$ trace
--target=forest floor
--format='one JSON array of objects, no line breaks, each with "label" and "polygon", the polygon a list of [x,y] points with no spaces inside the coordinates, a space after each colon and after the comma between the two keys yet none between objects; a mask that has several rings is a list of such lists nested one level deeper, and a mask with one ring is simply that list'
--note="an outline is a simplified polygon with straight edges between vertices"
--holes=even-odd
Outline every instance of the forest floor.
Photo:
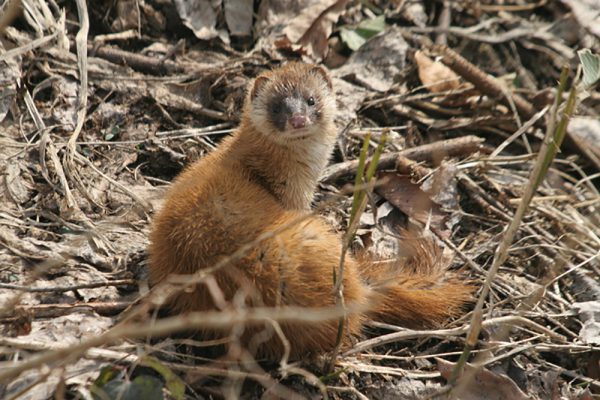
[{"label": "forest floor", "polygon": [[[582,79],[579,50],[590,49],[589,59],[600,70],[600,6],[593,0],[429,1],[233,0],[222,2],[203,0],[93,1],[11,0],[0,9],[0,395],[4,399],[185,398],[514,399],[591,399],[600,397],[600,93]],[[340,234],[346,230],[352,205],[351,190],[363,141],[370,137],[369,155],[386,136],[377,178],[386,178],[374,191],[360,220],[353,248],[392,258],[396,234],[406,226],[418,227],[437,241],[452,269],[459,269],[479,288],[464,316],[433,330],[412,330],[373,321],[351,349],[342,349],[329,372],[325,367],[329,358],[291,363],[267,364],[229,357],[209,357],[198,342],[175,335],[150,340],[147,332],[178,333],[185,327],[185,319],[175,317],[169,327],[148,316],[147,244],[150,225],[172,179],[186,166],[209,152],[237,126],[246,85],[259,73],[291,59],[318,62],[329,68],[337,95],[339,139],[330,165],[323,173],[314,206]],[[569,122],[566,138],[536,191],[531,175],[538,165],[545,135],[559,131],[572,88],[577,107]],[[563,69],[567,81],[561,97],[556,94]],[[11,16],[11,7],[21,3],[24,11]],[[470,348],[466,366],[458,360]]]}]

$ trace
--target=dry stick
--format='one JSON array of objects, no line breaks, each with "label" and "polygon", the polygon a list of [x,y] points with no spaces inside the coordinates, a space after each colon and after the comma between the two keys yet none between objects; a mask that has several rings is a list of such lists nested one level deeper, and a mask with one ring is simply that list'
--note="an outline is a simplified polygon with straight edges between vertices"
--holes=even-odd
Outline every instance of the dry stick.
[{"label": "dry stick", "polygon": [[76,40],[77,60],[80,84],[78,96],[77,123],[74,131],[69,140],[67,150],[71,149],[72,152],[75,152],[75,144],[84,124],[87,110],[88,94],[88,76],[87,49],[86,45],[89,31],[89,20],[86,1],[81,0],[76,1],[80,24],[80,28],[76,35]]},{"label": "dry stick", "polygon": [[[88,75],[87,52],[86,43],[89,31],[89,19],[85,0],[77,0],[76,2],[80,24],[80,28],[76,35],[77,55],[77,59],[79,78],[80,83],[78,92],[77,117],[76,126],[67,143],[64,159],[65,167],[65,171],[78,187],[81,193],[89,200],[94,203],[91,197],[87,192],[74,163],[74,156],[77,152],[76,147],[76,142],[84,124],[87,110],[88,96]],[[74,208],[78,213],[80,217],[86,217],[76,205]],[[85,220],[87,227],[93,230],[93,225],[90,220]]]},{"label": "dry stick", "polygon": [[[458,336],[468,332],[469,326],[464,326],[457,328],[433,330],[404,330],[384,335],[359,342],[343,354],[347,356],[371,349],[375,347],[391,343],[412,339],[424,337],[441,337]],[[565,340],[564,336],[556,333],[545,327],[535,322],[521,316],[504,316],[487,320],[482,322],[482,327],[489,327],[499,325],[524,326],[542,334],[547,335],[557,340]]]},{"label": "dry stick", "polygon": [[447,31],[450,26],[451,20],[452,8],[449,0],[444,0],[442,3],[442,9],[438,21],[438,27],[440,31],[436,36],[435,43],[439,45],[447,45]]},{"label": "dry stick", "polygon": [[151,57],[126,51],[116,48],[108,46],[99,46],[96,44],[88,44],[88,52],[92,55],[109,61],[113,63],[128,66],[135,70],[156,75],[171,74],[185,72],[185,69],[174,61],[160,59],[155,57]]},{"label": "dry stick", "polygon": [[[484,139],[473,135],[469,135],[458,138],[449,139],[419,146],[391,153],[382,154],[377,165],[377,169],[394,169],[397,161],[398,156],[421,161],[434,162],[439,154],[443,154],[450,157],[473,153],[482,149],[482,145]],[[358,160],[353,160],[332,165],[326,168],[321,179],[322,182],[334,182],[347,176],[355,174],[359,164]]]},{"label": "dry stick", "polygon": [[137,284],[137,281],[133,279],[122,279],[120,280],[111,280],[100,282],[93,282],[74,285],[64,286],[42,287],[35,287],[20,285],[0,283],[0,289],[4,289],[17,290],[31,293],[40,292],[53,292],[58,293],[83,289],[97,288],[101,287],[118,286],[133,285]]},{"label": "dry stick", "polygon": [[0,55],[0,61],[3,61],[9,58],[17,56],[28,52],[36,48],[40,47],[53,40],[58,36],[58,31],[55,32],[47,36],[42,37],[34,40],[22,46],[14,48],[5,52]]},{"label": "dry stick", "polygon": [[[65,304],[43,304],[27,306],[17,306],[14,311],[18,312],[22,310],[29,313],[32,313],[34,318],[48,318],[61,316],[84,310],[89,311],[94,311],[100,315],[109,316],[113,316],[118,314],[127,308],[132,303],[128,302],[89,302],[87,303]],[[11,317],[9,318],[0,318],[0,322],[12,319],[15,317]]]},{"label": "dry stick", "polygon": [[24,100],[29,113],[32,118],[37,129],[41,130],[41,137],[39,143],[39,159],[42,175],[49,185],[56,190],[56,186],[49,176],[45,158],[47,150],[54,165],[56,175],[58,175],[67,203],[68,207],[76,207],[76,203],[69,187],[68,181],[66,177],[65,172],[61,163],[55,146],[50,136],[47,128],[40,114],[30,93],[27,89],[24,94]]},{"label": "dry stick", "polygon": [[600,382],[596,379],[590,378],[576,373],[568,370],[562,367],[549,362],[545,360],[542,360],[545,364],[561,374],[566,376],[570,379],[576,379],[586,383],[587,384],[594,387],[598,390],[600,390]]},{"label": "dry stick", "polygon": [[508,138],[501,143],[488,157],[493,158],[497,157],[499,153],[500,153],[509,145],[520,136],[522,135],[530,128],[544,115],[545,115],[549,108],[548,106],[547,106],[537,113]]},{"label": "dry stick", "polygon": [[[554,131],[554,124],[548,124],[548,129],[537,159],[530,176],[529,183],[525,189],[522,199],[513,217],[505,231],[503,239],[495,253],[492,265],[489,270],[472,316],[469,333],[468,333],[464,350],[452,373],[449,383],[454,384],[467,360],[471,349],[475,347],[482,325],[484,304],[491,288],[492,282],[500,267],[507,258],[509,249],[517,232],[524,215],[536,190],[543,179],[551,161],[558,150],[561,138],[556,137],[565,132],[568,119],[575,107],[575,89],[572,89],[561,122]],[[562,72],[558,91],[553,108],[553,114],[556,115],[566,83],[569,69],[565,67]],[[479,368],[475,368],[470,374],[466,374],[457,390],[457,394],[461,392],[465,386],[475,375]],[[555,139],[560,140],[555,144]]]},{"label": "dry stick", "polygon": [[211,328],[220,329],[229,327],[237,324],[260,323],[271,321],[278,321],[316,323],[341,317],[347,312],[358,312],[365,311],[356,307],[348,306],[346,311],[337,307],[313,308],[308,314],[305,307],[266,307],[225,311],[195,312],[159,320],[152,323],[133,323],[119,325],[100,335],[89,338],[75,345],[71,344],[64,348],[49,351],[17,364],[0,369],[0,382],[7,382],[19,376],[23,372],[53,362],[66,363],[83,355],[88,349],[116,341],[123,338],[142,338],[150,336],[160,336],[180,331]]},{"label": "dry stick", "polygon": [[[188,376],[192,374],[225,377],[232,377],[242,379],[251,379],[258,382],[267,388],[279,384],[278,389],[289,395],[284,397],[282,392],[282,398],[289,398],[288,396],[293,393],[282,386],[266,373],[260,373],[246,372],[200,365],[190,366],[170,362],[160,361],[164,366],[175,371],[185,372]],[[146,357],[120,351],[96,348],[90,348],[85,354],[87,358],[111,361],[116,361],[120,363],[126,362],[132,364],[146,365]],[[0,345],[21,349],[38,351],[45,350],[62,350],[65,346],[57,343],[38,342],[16,338],[10,338],[0,337]],[[319,382],[315,382],[314,376],[309,381],[319,387]]]},{"label": "dry stick", "polygon": [[494,99],[503,100],[503,102],[509,106],[512,101],[520,115],[527,119],[531,119],[534,115],[536,111],[532,104],[520,96],[516,94],[507,97],[505,88],[493,77],[483,72],[476,66],[446,46],[436,45],[431,47],[434,52],[442,55],[441,61],[455,72],[474,85],[483,93]]},{"label": "dry stick", "polygon": [[113,185],[123,193],[128,196],[135,201],[148,213],[152,211],[152,207],[150,203],[138,196],[136,193],[129,189],[124,185],[109,176],[105,174],[101,171],[87,158],[78,153],[73,153],[76,157],[76,161],[80,162],[88,166],[103,178]]},{"label": "dry stick", "polygon": [[514,5],[510,5],[502,4],[496,5],[492,3],[491,5],[480,4],[479,7],[481,11],[486,12],[514,12],[534,10],[535,9],[544,6],[549,0],[539,0],[538,2],[530,3],[521,5],[521,4]]},{"label": "dry stick", "polygon": [[[515,214],[510,214],[503,204],[496,199],[492,197],[474,182],[466,174],[459,174],[459,183],[472,193],[472,198],[485,210],[500,217],[505,221],[509,222],[513,220]],[[534,228],[530,225],[526,225],[522,228],[533,237],[541,236],[549,240],[547,232],[538,226]],[[552,248],[546,248],[549,254],[553,258],[559,258],[563,261],[569,264],[568,260],[563,259],[559,252]],[[539,244],[543,244],[543,241],[538,239]]]}]

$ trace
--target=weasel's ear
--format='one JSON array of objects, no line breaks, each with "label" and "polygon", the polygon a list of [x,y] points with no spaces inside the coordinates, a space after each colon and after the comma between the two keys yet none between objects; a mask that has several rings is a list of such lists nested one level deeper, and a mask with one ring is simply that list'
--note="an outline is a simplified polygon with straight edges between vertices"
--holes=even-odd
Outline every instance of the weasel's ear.
[{"label": "weasel's ear", "polygon": [[262,87],[268,82],[269,78],[265,76],[259,76],[254,80],[253,85],[250,92],[250,100],[253,102],[261,88]]},{"label": "weasel's ear", "polygon": [[329,75],[326,70],[323,67],[319,66],[314,66],[311,70],[311,72],[315,73],[321,76],[325,82],[326,82],[329,89],[332,90],[333,88],[332,81]]}]

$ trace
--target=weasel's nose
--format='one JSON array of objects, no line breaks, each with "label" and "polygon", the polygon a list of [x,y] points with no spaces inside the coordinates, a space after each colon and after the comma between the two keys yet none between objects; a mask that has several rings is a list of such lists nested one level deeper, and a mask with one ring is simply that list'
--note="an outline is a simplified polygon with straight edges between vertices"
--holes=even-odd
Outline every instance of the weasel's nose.
[{"label": "weasel's nose", "polygon": [[306,124],[306,117],[303,115],[299,114],[295,114],[290,118],[289,122],[291,126],[295,129],[305,128]]}]

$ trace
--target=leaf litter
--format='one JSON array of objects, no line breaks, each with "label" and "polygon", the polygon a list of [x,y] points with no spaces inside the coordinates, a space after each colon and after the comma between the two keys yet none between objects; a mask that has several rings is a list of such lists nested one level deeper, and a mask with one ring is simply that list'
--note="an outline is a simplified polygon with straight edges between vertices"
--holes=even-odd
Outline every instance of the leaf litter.
[{"label": "leaf litter", "polygon": [[[482,328],[474,353],[453,383],[453,372],[465,344],[470,314],[438,330],[412,331],[373,320],[353,351],[339,356],[333,375],[323,376],[318,362],[271,365],[215,359],[196,349],[201,344],[177,337],[149,341],[126,339],[128,332],[116,330],[148,293],[146,255],[149,225],[170,180],[187,165],[213,149],[237,124],[247,82],[259,73],[290,58],[321,62],[330,67],[338,97],[338,146],[315,197],[320,212],[337,230],[346,225],[352,201],[340,194],[352,180],[363,139],[372,132],[372,152],[383,132],[388,137],[380,164],[380,187],[372,195],[358,227],[354,251],[370,250],[384,259],[393,256],[396,238],[406,226],[419,226],[437,240],[447,259],[480,286],[519,203],[548,123],[562,65],[572,65],[571,82],[576,82],[577,50],[588,48],[592,63],[600,52],[600,39],[587,1],[485,3],[472,7],[466,2],[358,2],[311,0],[295,2],[249,1],[100,2],[87,9],[91,29],[84,39],[85,64],[74,43],[84,18],[76,4],[37,0],[15,0],[2,3],[2,11],[22,2],[24,13],[7,22],[0,18],[0,198],[0,283],[2,367],[0,392],[7,398],[46,398],[68,392],[71,397],[90,398],[93,386],[142,391],[163,386],[173,397],[312,398],[486,398],[491,393],[506,397],[587,399],[600,393],[598,361],[600,218],[598,122],[600,95],[593,85],[582,96],[567,139],[536,194],[486,298]],[[185,395],[171,384],[180,377],[187,385]],[[101,372],[108,366],[114,370],[103,382]],[[82,72],[88,76],[88,86],[82,91]],[[73,134],[82,115],[81,133]],[[152,362],[142,361],[147,354],[157,358]],[[453,52],[434,44],[446,43]]]}]

